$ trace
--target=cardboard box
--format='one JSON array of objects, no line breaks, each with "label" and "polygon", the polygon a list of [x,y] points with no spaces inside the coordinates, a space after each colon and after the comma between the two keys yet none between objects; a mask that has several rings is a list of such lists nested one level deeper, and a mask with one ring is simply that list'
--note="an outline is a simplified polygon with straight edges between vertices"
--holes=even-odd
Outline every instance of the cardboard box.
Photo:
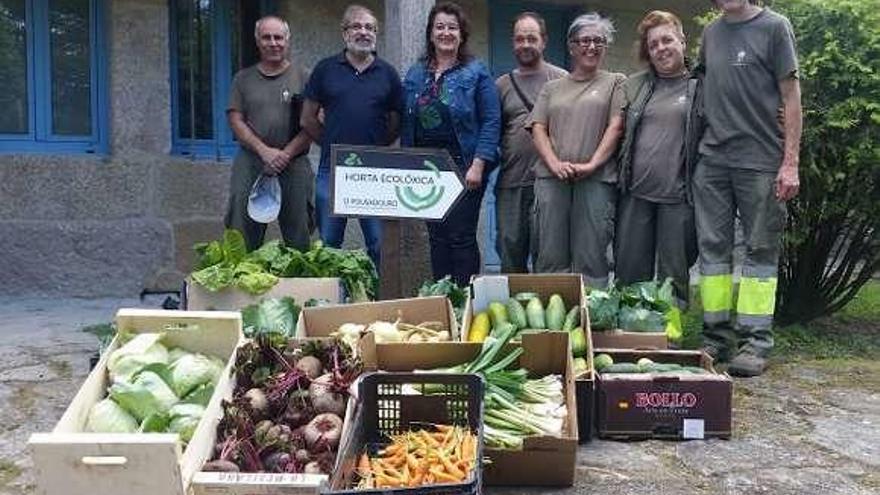
[{"label": "cardboard box", "polygon": [[[523,451],[507,451],[485,448],[485,455],[491,459],[491,464],[484,467],[483,481],[487,485],[537,486],[571,486],[574,480],[578,439],[577,410],[572,362],[567,334],[562,332],[547,332],[523,335],[521,344],[525,351],[518,363],[537,377],[553,373],[564,375],[565,400],[568,414],[563,430],[563,437],[536,436],[525,439]],[[405,344],[376,346],[375,353],[379,368],[385,371],[412,371],[416,369],[425,370],[456,365],[473,360],[479,355],[481,344],[453,342],[447,343]]]},{"label": "cardboard box", "polygon": [[599,436],[603,438],[628,439],[660,438],[667,439],[696,439],[713,437],[730,438],[732,431],[732,381],[727,375],[714,373],[710,356],[700,351],[642,351],[627,349],[595,349],[596,353],[607,353],[617,362],[636,362],[642,358],[648,358],[657,363],[674,363],[690,366],[697,366],[712,371],[714,374],[678,374],[672,375],[645,373],[623,374],[597,374],[598,395],[597,400]]},{"label": "cardboard box", "polygon": [[[591,348],[593,347],[585,294],[581,274],[508,274],[504,275],[486,275],[473,278],[471,296],[464,309],[462,328],[462,339],[466,340],[475,311],[484,310],[487,303],[496,300],[504,300],[520,292],[536,292],[545,305],[552,294],[559,294],[563,299],[567,309],[576,304],[581,308],[581,326],[585,332],[588,348],[585,358],[587,362],[587,371],[576,377],[576,393],[579,440],[584,443],[591,439],[594,428],[594,400],[595,386]],[[481,294],[482,290],[488,293]]]},{"label": "cardboard box", "polygon": [[296,335],[301,338],[310,337],[327,337],[338,330],[341,325],[349,323],[368,325],[376,321],[394,322],[399,318],[404,322],[415,324],[430,321],[440,322],[448,329],[452,340],[458,340],[459,328],[451,304],[445,296],[432,296],[428,297],[413,298],[320,307],[303,308],[299,316]]},{"label": "cardboard box", "polygon": [[227,364],[204,414],[190,442],[183,452],[177,434],[153,434],[85,433],[84,429],[91,406],[106,396],[108,383],[107,363],[111,353],[120,346],[118,336],[113,340],[92,371],[51,433],[33,434],[28,441],[34,463],[38,494],[93,495],[153,495],[157,494],[184,495],[194,474],[213,453],[213,440],[221,412],[221,397],[218,391],[228,387],[235,350],[242,338],[241,315],[237,312],[211,312],[120,309],[115,319],[118,330],[140,333],[165,332],[165,341],[170,346],[218,357]]},{"label": "cardboard box", "polygon": [[[489,302],[496,301],[506,302],[509,297],[521,292],[533,292],[538,294],[545,308],[551,295],[558,294],[562,297],[567,310],[576,305],[585,308],[586,304],[582,283],[582,277],[578,274],[509,274],[505,275],[485,275],[473,277],[471,283],[471,296],[466,303],[463,315],[462,327],[462,340],[466,340],[475,313],[485,310]],[[582,310],[581,317],[581,323],[586,321],[586,314]]]},{"label": "cardboard box", "polygon": [[247,306],[259,303],[262,299],[273,298],[292,297],[301,307],[310,299],[324,299],[334,303],[344,303],[344,292],[339,278],[281,278],[277,284],[264,294],[253,295],[239,289],[229,287],[216,292],[212,292],[188,279],[185,283],[183,308],[190,310],[224,310],[237,311]]},{"label": "cardboard box", "polygon": [[668,348],[668,339],[665,332],[635,332],[616,329],[617,330],[592,331],[592,343],[594,348],[623,349],[654,350],[664,350]]}]

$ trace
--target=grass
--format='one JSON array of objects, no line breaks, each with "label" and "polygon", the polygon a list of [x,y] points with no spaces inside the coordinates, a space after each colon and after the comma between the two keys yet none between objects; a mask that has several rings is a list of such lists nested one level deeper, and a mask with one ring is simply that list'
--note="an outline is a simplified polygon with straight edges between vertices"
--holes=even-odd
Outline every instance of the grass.
[{"label": "grass", "polygon": [[[839,312],[828,317],[818,319],[805,324],[797,324],[775,329],[775,343],[774,356],[786,360],[868,358],[880,358],[880,281],[871,281],[862,288],[856,297]],[[694,299],[688,311],[682,315],[683,329],[683,338],[680,346],[685,349],[695,349],[700,347],[702,336],[702,326],[701,307],[699,300],[699,291],[693,288]]]},{"label": "grass", "polygon": [[19,477],[22,473],[22,469],[13,462],[3,459],[5,460],[0,460],[0,487],[4,487]]}]

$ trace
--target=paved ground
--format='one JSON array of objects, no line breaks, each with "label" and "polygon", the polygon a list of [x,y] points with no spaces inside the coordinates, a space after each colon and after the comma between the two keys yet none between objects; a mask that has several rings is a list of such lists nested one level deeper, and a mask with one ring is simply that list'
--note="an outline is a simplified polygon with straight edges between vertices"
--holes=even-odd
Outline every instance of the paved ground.
[{"label": "paved ground", "polygon": [[[486,491],[493,495],[541,493],[550,494],[590,493],[594,495],[659,494],[774,494],[787,495],[836,494],[857,495],[880,494],[880,365],[872,361],[827,361],[779,364],[762,378],[736,381],[734,407],[735,435],[731,441],[658,442],[617,442],[595,441],[579,449],[577,482],[572,489],[524,489],[494,488]],[[94,337],[79,331],[85,325],[109,322],[118,306],[159,306],[161,299],[143,302],[138,300],[0,299],[0,494],[33,494],[32,465],[26,450],[26,440],[33,431],[50,431],[88,371],[88,359],[98,345]]]}]

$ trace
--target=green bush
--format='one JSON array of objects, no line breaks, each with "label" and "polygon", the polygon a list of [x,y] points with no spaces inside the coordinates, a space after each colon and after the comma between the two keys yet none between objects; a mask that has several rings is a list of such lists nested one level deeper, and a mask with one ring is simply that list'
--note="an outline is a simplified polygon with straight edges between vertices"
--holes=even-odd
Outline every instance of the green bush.
[{"label": "green bush", "polygon": [[797,37],[804,112],[804,129],[801,152],[801,192],[790,204],[781,260],[776,315],[778,323],[804,322],[842,309],[880,267],[880,91],[880,2],[860,0],[788,0],[774,2],[773,8],[790,18]]}]

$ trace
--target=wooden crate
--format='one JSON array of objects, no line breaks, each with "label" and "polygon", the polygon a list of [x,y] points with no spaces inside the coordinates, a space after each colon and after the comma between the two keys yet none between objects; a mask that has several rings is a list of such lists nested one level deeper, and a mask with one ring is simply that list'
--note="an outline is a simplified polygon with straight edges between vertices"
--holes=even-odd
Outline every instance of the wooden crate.
[{"label": "wooden crate", "polygon": [[110,353],[120,346],[118,338],[114,339],[86,380],[51,433],[35,434],[28,440],[34,463],[38,494],[91,495],[185,495],[194,475],[212,453],[215,431],[221,416],[221,391],[229,389],[230,372],[236,348],[242,340],[242,326],[240,312],[165,311],[161,310],[120,309],[115,319],[118,330],[141,333],[166,332],[165,340],[170,346],[217,357],[228,363],[203,416],[186,450],[182,450],[176,434],[145,434],[89,433],[83,432],[91,406],[105,397],[108,384],[107,363]]},{"label": "wooden crate", "polygon": [[[233,472],[195,472],[190,488],[191,495],[318,495],[320,487],[328,481],[329,475],[290,473],[255,473]],[[341,438],[346,438],[347,430],[351,424],[355,407],[354,400],[350,397],[347,403],[346,410],[343,420],[343,426]],[[216,390],[222,399],[231,399],[235,388],[234,375],[228,380],[224,382],[224,388]],[[302,338],[296,340],[300,342],[313,341],[326,341],[328,338]],[[216,437],[216,430],[210,437],[209,441],[212,448]],[[199,440],[205,441],[207,437]]]},{"label": "wooden crate", "polygon": [[257,304],[264,299],[275,298],[292,297],[298,305],[303,306],[310,299],[325,299],[334,304],[343,303],[345,299],[343,287],[339,278],[281,278],[276,285],[266,292],[259,295],[252,295],[238,288],[228,287],[216,292],[212,292],[188,279],[185,283],[184,298],[184,308],[191,310],[239,310],[250,305]]},{"label": "wooden crate", "polygon": [[[321,487],[328,482],[330,476],[321,474],[277,473],[210,472],[198,472],[194,475],[190,489],[191,495],[317,495]],[[348,430],[352,423],[355,406],[353,399],[349,398],[343,421],[343,428],[341,438],[345,438]],[[230,384],[228,392],[230,397],[234,387]]]}]

